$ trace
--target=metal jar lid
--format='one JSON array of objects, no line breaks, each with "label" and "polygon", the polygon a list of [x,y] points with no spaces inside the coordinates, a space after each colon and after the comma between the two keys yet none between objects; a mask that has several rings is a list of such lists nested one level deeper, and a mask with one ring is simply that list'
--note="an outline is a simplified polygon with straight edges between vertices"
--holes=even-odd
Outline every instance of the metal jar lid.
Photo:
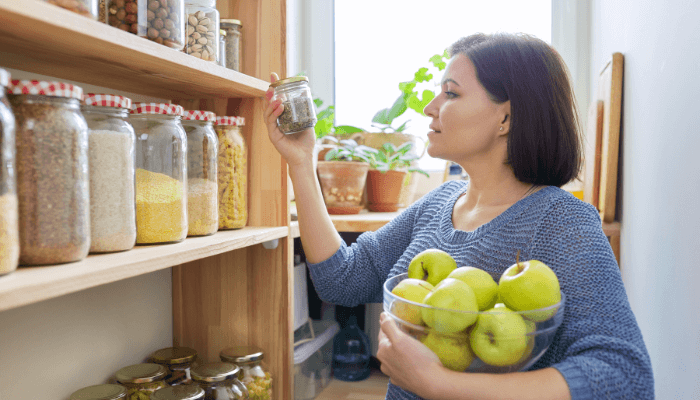
[{"label": "metal jar lid", "polygon": [[197,358],[197,351],[191,348],[185,347],[171,347],[158,350],[154,352],[151,358],[152,362],[165,365],[191,363]]},{"label": "metal jar lid", "polygon": [[303,76],[293,76],[295,77],[290,77],[283,79],[281,79],[275,82],[270,84],[270,87],[274,87],[273,88],[284,85],[297,82],[307,82],[309,81],[307,77]]},{"label": "metal jar lid", "polygon": [[223,361],[233,363],[238,365],[262,361],[265,355],[262,350],[253,346],[236,346],[234,347],[230,347],[225,349],[220,352],[220,359]]},{"label": "metal jar lid", "polygon": [[116,379],[121,383],[146,383],[155,382],[164,379],[167,374],[167,369],[161,365],[153,363],[144,363],[142,364],[137,364],[125,367],[116,372]]},{"label": "metal jar lid", "polygon": [[242,24],[240,20],[234,19],[221,19],[220,22],[220,26],[223,27],[230,27],[233,25],[237,25],[238,27],[242,27]]},{"label": "metal jar lid", "polygon": [[167,387],[157,390],[152,394],[150,396],[150,400],[199,400],[204,398],[205,394],[204,390],[200,387],[196,385],[179,385],[177,386]]},{"label": "metal jar lid", "polygon": [[70,395],[70,400],[112,400],[125,399],[128,390],[123,386],[115,384],[101,384],[83,388]]},{"label": "metal jar lid", "polygon": [[195,368],[191,372],[191,376],[193,380],[201,382],[222,382],[226,380],[232,379],[238,376],[240,369],[238,366],[227,362],[215,362],[201,365]]}]

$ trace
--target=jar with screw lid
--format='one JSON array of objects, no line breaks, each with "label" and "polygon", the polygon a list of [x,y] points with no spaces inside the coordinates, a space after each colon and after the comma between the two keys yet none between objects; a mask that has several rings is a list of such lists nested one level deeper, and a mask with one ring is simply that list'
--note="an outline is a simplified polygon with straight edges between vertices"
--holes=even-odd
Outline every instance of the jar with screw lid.
[{"label": "jar with screw lid", "polygon": [[90,224],[88,158],[88,127],[79,107],[83,92],[81,87],[59,82],[24,80],[12,80],[9,98],[16,118],[17,184],[19,208],[20,264],[31,265],[57,264],[78,261],[86,258],[90,245]]},{"label": "jar with screw lid", "polygon": [[217,123],[215,129],[217,133],[219,142],[218,161],[219,220],[219,229],[241,229],[247,224],[248,213],[247,206],[247,147],[240,130],[244,123],[244,117],[217,117]]},{"label": "jar with screw lid", "polygon": [[164,379],[170,386],[187,385],[192,384],[191,369],[197,357],[197,351],[191,348],[185,347],[171,347],[158,350],[151,357],[151,362],[165,366],[168,370],[168,376]]},{"label": "jar with screw lid", "polygon": [[226,31],[222,29],[220,29],[219,51],[217,63],[221,66],[226,67],[226,43],[225,39],[227,35]]},{"label": "jar with screw lid", "polygon": [[6,89],[10,83],[10,75],[5,69],[0,69],[0,244],[0,276],[10,273],[16,270],[19,260],[20,253],[19,242],[19,222],[17,192],[16,193],[15,160],[16,151],[15,144],[15,118],[6,96]]},{"label": "jar with screw lid", "polygon": [[167,377],[167,369],[161,365],[153,363],[142,363],[124,367],[116,372],[116,379],[118,383],[126,387],[127,391],[127,396],[126,400],[137,400],[148,399],[156,391],[163,388],[168,387],[167,383],[163,380]]},{"label": "jar with screw lid", "polygon": [[187,235],[188,228],[187,205],[187,139],[181,120],[184,111],[180,105],[157,103],[137,103],[132,105],[131,122],[136,133],[136,194],[137,244],[170,243],[182,241]]},{"label": "jar with screw lid", "polygon": [[277,120],[279,128],[284,134],[290,134],[302,131],[314,127],[317,121],[316,112],[309,84],[308,78],[303,76],[297,76],[276,81],[270,85],[274,90],[274,99],[281,101],[284,108],[282,113]]},{"label": "jar with screw lid", "polygon": [[233,363],[241,368],[243,372],[243,376],[241,380],[248,390],[250,400],[268,400],[272,398],[272,377],[263,362],[264,354],[262,350],[253,346],[238,346],[224,349],[220,353],[220,359],[225,362]]},{"label": "jar with screw lid", "polygon": [[185,7],[186,29],[186,42],[185,49],[186,53],[206,61],[216,62],[218,60],[219,46],[220,15],[216,7],[216,0],[185,0]]},{"label": "jar with screw lid", "polygon": [[234,382],[239,374],[240,368],[233,364],[225,362],[214,362],[201,365],[192,370],[192,376],[195,383],[205,390],[205,400],[245,400],[240,391],[235,389]]},{"label": "jar with screw lid", "polygon": [[128,118],[132,100],[123,96],[90,93],[84,96],[81,110],[86,120],[89,130],[90,220],[91,241],[90,252],[99,253],[122,251],[133,248],[136,238],[135,193],[135,132]]},{"label": "jar with screw lid", "polygon": [[183,385],[163,388],[156,391],[150,396],[150,400],[204,400],[205,393],[203,389],[196,385],[186,384],[188,385]]},{"label": "jar with screw lid", "polygon": [[242,64],[241,59],[242,55],[241,46],[241,36],[242,22],[236,19],[222,19],[220,24],[221,28],[226,32],[225,40],[226,46],[225,54],[226,58],[225,66],[230,69],[241,72],[241,66]]},{"label": "jar with screw lid", "polygon": [[197,110],[185,111],[182,123],[187,135],[188,161],[188,236],[197,236],[210,235],[217,232],[219,223],[218,211],[217,170],[218,139],[213,127],[216,117],[213,112]]},{"label": "jar with screw lid", "polygon": [[183,49],[185,44],[185,15],[184,0],[107,0],[107,20],[110,25],[139,36],[167,46],[179,51]]},{"label": "jar with screw lid", "polygon": [[92,19],[97,20],[99,15],[98,8],[98,0],[44,0],[49,3],[87,17]]},{"label": "jar with screw lid", "polygon": [[124,386],[116,384],[101,384],[99,385],[95,385],[83,388],[70,395],[70,400],[126,400],[127,390]]}]

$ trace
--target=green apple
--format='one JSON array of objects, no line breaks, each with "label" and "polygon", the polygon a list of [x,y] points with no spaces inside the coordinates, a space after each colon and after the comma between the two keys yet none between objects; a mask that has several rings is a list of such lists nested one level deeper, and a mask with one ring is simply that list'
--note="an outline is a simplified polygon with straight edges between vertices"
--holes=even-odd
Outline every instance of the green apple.
[{"label": "green apple", "polygon": [[535,344],[535,337],[533,334],[536,329],[536,323],[530,320],[524,319],[526,326],[527,341],[527,345],[526,349],[518,363],[524,362],[528,358],[529,358],[534,348]]},{"label": "green apple", "polygon": [[467,335],[454,336],[444,335],[433,331],[420,340],[421,342],[433,351],[437,355],[441,362],[446,368],[459,372],[464,372],[474,359],[474,355],[469,346]]},{"label": "green apple", "polygon": [[[428,282],[418,279],[407,278],[401,281],[390,291],[395,295],[411,302],[423,304],[424,297],[434,289],[433,285]],[[404,321],[417,325],[423,325],[421,313],[421,306],[397,300],[393,302],[391,311],[395,316]]]},{"label": "green apple", "polygon": [[452,333],[461,331],[474,324],[478,315],[478,304],[473,290],[465,283],[457,279],[451,278],[445,278],[424,298],[423,303],[433,308],[424,307],[421,309],[423,321],[431,328],[442,333]]},{"label": "green apple", "polygon": [[522,358],[528,346],[527,326],[522,316],[505,307],[491,309],[480,314],[469,336],[471,348],[475,355],[485,363],[494,366],[506,366],[518,363]]},{"label": "green apple", "polygon": [[411,261],[408,267],[408,277],[411,278],[424,280],[435,286],[441,281],[448,276],[448,274],[458,267],[455,261],[448,253],[438,249],[427,249],[416,255]]},{"label": "green apple", "polygon": [[461,280],[470,286],[475,293],[480,312],[494,307],[498,296],[498,285],[494,279],[485,271],[478,268],[467,266],[454,269],[447,277]]},{"label": "green apple", "polygon": [[[558,304],[561,300],[561,294],[559,281],[555,273],[545,264],[537,260],[518,262],[505,270],[500,279],[498,292],[502,302],[509,308],[515,311],[524,311],[537,310]],[[556,307],[548,310],[528,312],[523,314],[526,318],[539,322],[549,319],[557,312]]]}]

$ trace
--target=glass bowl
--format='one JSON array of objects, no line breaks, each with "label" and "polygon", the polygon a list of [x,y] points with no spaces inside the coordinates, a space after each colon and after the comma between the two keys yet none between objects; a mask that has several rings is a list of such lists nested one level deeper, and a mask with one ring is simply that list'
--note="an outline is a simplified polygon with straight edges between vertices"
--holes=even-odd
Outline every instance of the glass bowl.
[{"label": "glass bowl", "polygon": [[[423,343],[436,353],[446,367],[456,371],[494,373],[506,373],[527,370],[546,352],[564,318],[565,294],[561,293],[561,300],[558,304],[542,309],[521,312],[511,311],[470,312],[436,308],[404,299],[391,292],[398,283],[407,278],[407,273],[389,278],[384,284],[383,299],[383,309],[394,319],[401,330]],[[437,321],[451,321],[444,324],[432,323],[433,328],[427,326],[420,316],[427,314]],[[468,324],[471,320],[477,320],[466,328],[455,331],[460,325]],[[462,324],[458,321],[467,321]]]}]

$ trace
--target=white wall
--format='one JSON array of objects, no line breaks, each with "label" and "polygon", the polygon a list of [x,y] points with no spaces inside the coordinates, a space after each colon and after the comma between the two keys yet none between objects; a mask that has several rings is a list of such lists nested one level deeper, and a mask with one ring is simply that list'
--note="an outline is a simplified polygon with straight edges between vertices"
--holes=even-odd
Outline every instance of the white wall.
[{"label": "white wall", "polygon": [[625,55],[623,106],[623,171],[621,256],[623,276],[628,294],[652,359],[657,399],[700,399],[700,320],[697,306],[700,302],[700,268],[698,264],[700,209],[697,205],[700,197],[700,164],[697,159],[700,146],[700,31],[697,20],[700,10],[700,2],[673,0],[661,2],[650,0],[592,0],[591,19],[591,91],[595,86],[597,72],[614,51]]}]

